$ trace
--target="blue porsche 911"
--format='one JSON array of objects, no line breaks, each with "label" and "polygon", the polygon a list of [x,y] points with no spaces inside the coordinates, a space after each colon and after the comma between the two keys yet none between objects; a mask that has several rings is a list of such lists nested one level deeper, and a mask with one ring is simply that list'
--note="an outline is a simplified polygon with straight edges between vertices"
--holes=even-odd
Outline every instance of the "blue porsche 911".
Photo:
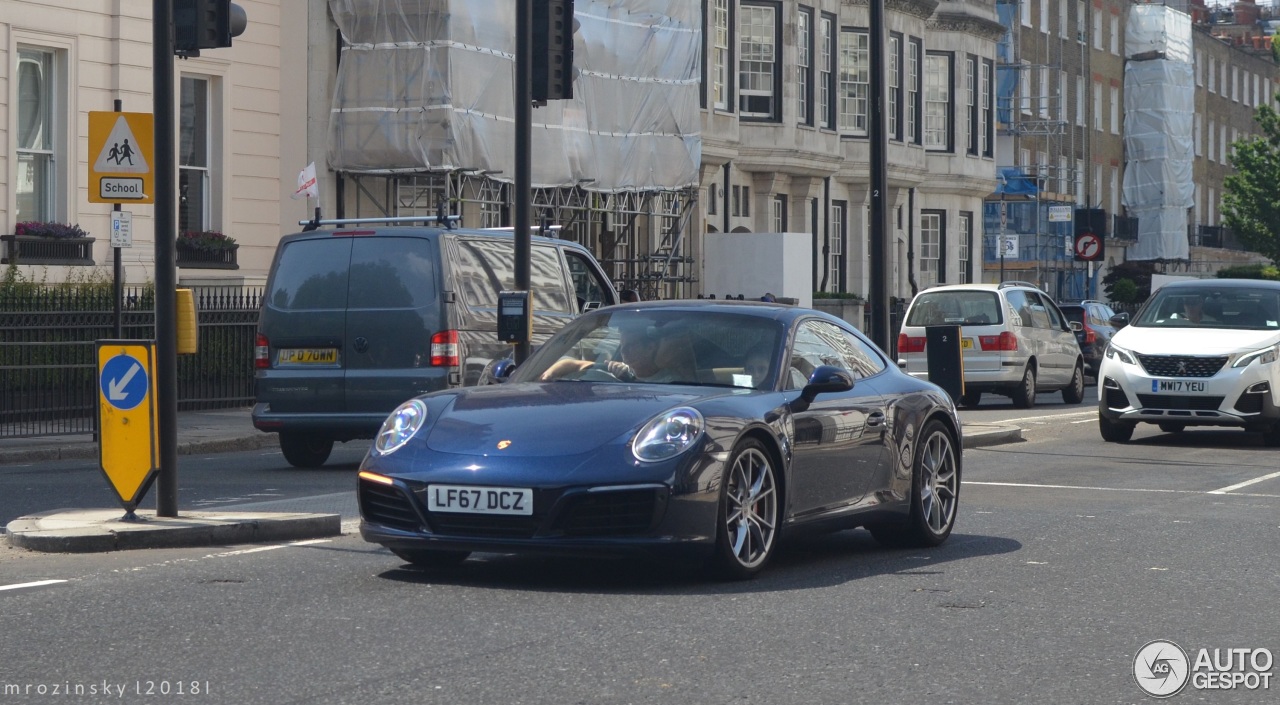
[{"label": "blue porsche 911", "polygon": [[835,530],[865,526],[880,543],[897,546],[936,546],[948,537],[956,521],[961,474],[961,432],[954,404],[941,388],[905,374],[853,326],[822,312],[778,304],[718,301],[656,301],[608,307],[585,314],[553,336],[517,368],[502,360],[490,372],[495,384],[432,393],[404,402],[385,421],[357,476],[362,536],[416,565],[436,566],[463,561],[471,552],[581,554],[678,553],[709,562],[726,578],[750,578],[768,563],[782,535],[804,529]]}]

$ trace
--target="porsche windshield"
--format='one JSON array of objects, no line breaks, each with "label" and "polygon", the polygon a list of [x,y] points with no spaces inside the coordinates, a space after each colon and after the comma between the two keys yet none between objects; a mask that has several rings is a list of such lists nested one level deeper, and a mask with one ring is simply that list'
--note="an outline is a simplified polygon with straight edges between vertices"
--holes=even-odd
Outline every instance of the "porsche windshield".
[{"label": "porsche windshield", "polygon": [[1213,328],[1268,330],[1280,329],[1280,288],[1216,287],[1212,285],[1191,287],[1167,287],[1159,290],[1138,316],[1133,325],[1147,327]]},{"label": "porsche windshield", "polygon": [[511,381],[582,381],[729,386],[761,389],[772,384],[780,351],[783,328],[779,322],[758,316],[684,309],[630,309],[587,314],[562,330],[517,369]]}]

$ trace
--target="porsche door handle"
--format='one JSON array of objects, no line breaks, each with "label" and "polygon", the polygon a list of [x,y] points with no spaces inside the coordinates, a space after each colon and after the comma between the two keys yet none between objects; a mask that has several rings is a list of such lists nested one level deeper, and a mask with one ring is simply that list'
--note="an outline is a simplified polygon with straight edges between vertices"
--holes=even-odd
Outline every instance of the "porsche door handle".
[{"label": "porsche door handle", "polygon": [[883,424],[885,420],[885,415],[881,412],[876,411],[870,414],[867,419],[867,426],[872,427],[877,427]]}]

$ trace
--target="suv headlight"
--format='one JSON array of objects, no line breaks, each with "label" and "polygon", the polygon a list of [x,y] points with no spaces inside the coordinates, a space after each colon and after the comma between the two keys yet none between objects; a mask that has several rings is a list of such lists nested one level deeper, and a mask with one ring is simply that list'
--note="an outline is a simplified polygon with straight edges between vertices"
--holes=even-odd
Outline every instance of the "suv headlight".
[{"label": "suv headlight", "polygon": [[640,431],[632,442],[632,453],[639,461],[650,462],[665,460],[675,456],[691,447],[703,433],[705,423],[702,414],[695,409],[686,406],[670,410],[648,422]]},{"label": "suv headlight", "polygon": [[1117,359],[1124,363],[1132,365],[1137,364],[1131,353],[1123,349],[1118,347],[1112,343],[1108,345],[1104,355],[1110,359]]},{"label": "suv headlight", "polygon": [[1280,343],[1260,350],[1246,353],[1236,360],[1232,367],[1235,368],[1243,368],[1254,362],[1255,360],[1264,365],[1276,362],[1280,355]]},{"label": "suv headlight", "polygon": [[405,445],[426,423],[428,416],[426,404],[416,398],[402,404],[394,410],[384,422],[375,439],[373,450],[378,455],[389,455]]}]

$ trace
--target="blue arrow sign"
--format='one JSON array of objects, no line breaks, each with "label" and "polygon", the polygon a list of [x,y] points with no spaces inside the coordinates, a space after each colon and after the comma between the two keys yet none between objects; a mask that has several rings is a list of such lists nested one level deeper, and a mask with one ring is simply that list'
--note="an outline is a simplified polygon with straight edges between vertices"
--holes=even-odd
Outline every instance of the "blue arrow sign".
[{"label": "blue arrow sign", "polygon": [[148,392],[149,382],[145,368],[139,360],[126,354],[120,354],[110,359],[103,365],[100,380],[100,387],[107,402],[118,409],[127,411],[136,407],[144,400]]}]

